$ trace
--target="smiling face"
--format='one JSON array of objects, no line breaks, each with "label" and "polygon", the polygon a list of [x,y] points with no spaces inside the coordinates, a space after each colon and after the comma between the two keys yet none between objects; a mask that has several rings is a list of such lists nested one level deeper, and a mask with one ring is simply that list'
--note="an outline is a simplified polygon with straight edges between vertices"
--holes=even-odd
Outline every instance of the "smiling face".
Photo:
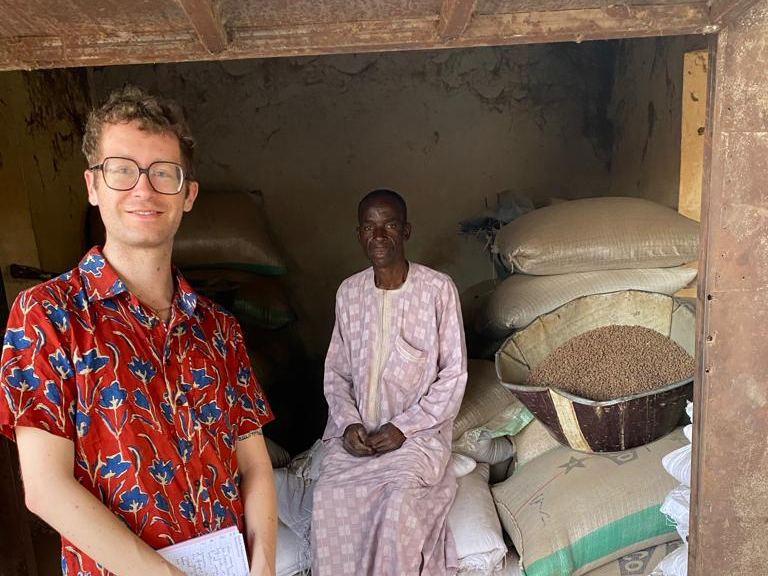
[{"label": "smiling face", "polygon": [[399,204],[393,200],[385,198],[377,198],[366,202],[361,208],[359,217],[358,240],[366,256],[375,268],[387,268],[401,262],[405,262],[404,243],[411,235],[411,225],[407,222]]},{"label": "smiling face", "polygon": [[[106,186],[101,171],[85,170],[85,177],[90,205],[98,206],[106,231],[106,243],[112,246],[119,245],[126,248],[154,248],[172,245],[173,238],[180,224],[183,213],[191,210],[198,191],[197,183],[188,181],[177,195],[166,195],[155,192],[148,180],[146,174],[142,174],[135,187],[126,191],[115,191]],[[177,137],[170,133],[157,133],[140,130],[136,121],[117,124],[105,124],[101,136],[99,163],[108,157],[120,157],[133,159],[140,167],[145,168],[155,161],[169,161],[184,165]]]}]

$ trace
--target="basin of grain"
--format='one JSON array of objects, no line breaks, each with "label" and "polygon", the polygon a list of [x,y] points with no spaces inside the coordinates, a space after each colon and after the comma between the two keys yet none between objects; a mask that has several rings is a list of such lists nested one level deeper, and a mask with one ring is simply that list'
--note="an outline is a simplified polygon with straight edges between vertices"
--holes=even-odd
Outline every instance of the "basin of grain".
[{"label": "basin of grain", "polygon": [[[497,374],[503,385],[514,393],[559,442],[574,449],[586,452],[606,452],[619,451],[646,444],[668,433],[675,428],[692,393],[692,360],[695,332],[695,315],[692,307],[667,295],[637,291],[621,291],[576,299],[548,314],[542,316],[507,340],[496,355]],[[633,356],[635,361],[624,362]]]}]

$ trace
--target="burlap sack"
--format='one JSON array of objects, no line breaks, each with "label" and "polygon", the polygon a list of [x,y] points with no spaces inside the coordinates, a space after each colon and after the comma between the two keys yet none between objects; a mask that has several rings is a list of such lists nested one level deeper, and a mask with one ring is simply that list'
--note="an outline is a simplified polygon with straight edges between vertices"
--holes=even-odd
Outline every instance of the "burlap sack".
[{"label": "burlap sack", "polygon": [[670,553],[680,548],[682,543],[678,540],[669,542],[648,548],[629,554],[587,573],[587,576],[646,576]]},{"label": "burlap sack", "polygon": [[599,271],[548,276],[514,275],[500,284],[476,316],[475,330],[490,339],[503,338],[515,330],[523,328],[540,316],[548,313],[568,302],[580,297],[626,290],[638,290],[671,295],[695,280],[697,269],[682,266],[671,268]]},{"label": "burlap sack", "polygon": [[180,267],[208,267],[240,269],[262,274],[277,275],[285,272],[285,264],[274,247],[268,233],[261,192],[203,192],[199,195],[191,212],[185,214],[174,241],[173,262]]},{"label": "burlap sack", "polygon": [[527,274],[544,275],[614,269],[669,267],[681,265],[697,259],[699,224],[669,208],[644,199],[620,197],[600,197],[573,201],[548,206],[522,216],[503,227],[496,237],[494,249],[507,267]]},{"label": "burlap sack", "polygon": [[514,394],[503,387],[497,377],[494,362],[483,360],[469,360],[467,365],[468,377],[465,392],[460,409],[453,425],[453,439],[456,440],[469,430],[478,427],[492,419],[511,405],[520,404]]},{"label": "burlap sack", "polygon": [[232,313],[242,325],[251,325],[270,330],[278,329],[286,326],[295,320],[296,316],[287,298],[285,288],[279,277],[267,276],[236,270],[205,268],[184,271],[184,276],[196,292],[211,299]]},{"label": "burlap sack", "polygon": [[545,426],[537,419],[533,419],[530,423],[517,434],[511,437],[516,450],[515,465],[515,470],[519,470],[520,467],[539,456],[562,445],[547,431]]},{"label": "burlap sack", "polygon": [[649,445],[618,453],[586,454],[561,447],[550,451],[529,462],[504,482],[491,488],[502,523],[520,555],[527,576],[579,576],[633,552],[677,539],[675,528],[659,510],[666,496],[676,483],[661,466],[661,457],[686,442],[682,430],[678,430]]}]

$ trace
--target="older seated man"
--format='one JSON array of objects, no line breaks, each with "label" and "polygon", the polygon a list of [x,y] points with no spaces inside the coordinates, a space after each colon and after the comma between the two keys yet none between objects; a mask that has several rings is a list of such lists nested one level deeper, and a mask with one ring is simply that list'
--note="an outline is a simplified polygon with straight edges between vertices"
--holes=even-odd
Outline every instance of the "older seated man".
[{"label": "older seated man", "polygon": [[358,240],[373,266],[344,280],[337,293],[335,326],[325,365],[325,393],[330,411],[324,439],[328,449],[315,490],[313,517],[313,576],[397,576],[454,574],[457,567],[455,549],[445,521],[456,492],[456,481],[446,470],[450,455],[453,422],[460,405],[466,381],[466,355],[458,293],[449,276],[405,259],[404,244],[412,232],[403,198],[394,191],[374,190],[358,206]]}]

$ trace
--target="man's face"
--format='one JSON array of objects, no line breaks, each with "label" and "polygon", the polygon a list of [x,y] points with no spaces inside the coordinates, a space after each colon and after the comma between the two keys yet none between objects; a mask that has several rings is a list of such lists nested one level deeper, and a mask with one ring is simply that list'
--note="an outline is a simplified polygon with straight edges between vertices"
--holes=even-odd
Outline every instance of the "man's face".
[{"label": "man's face", "polygon": [[[98,206],[106,230],[107,244],[133,248],[152,248],[171,244],[184,212],[190,211],[198,192],[197,183],[187,181],[181,191],[175,195],[160,194],[151,187],[146,174],[142,174],[134,188],[124,191],[111,190],[104,181],[101,171],[85,170],[85,177],[90,205]],[[142,168],[146,168],[154,161],[169,161],[183,165],[178,139],[172,133],[156,133],[139,130],[136,122],[116,124],[107,124],[102,128],[99,164],[107,157],[120,157],[132,159]]]},{"label": "man's face", "polygon": [[359,226],[357,230],[359,242],[366,256],[373,266],[380,268],[391,266],[397,262],[405,260],[404,247],[404,242],[410,237],[411,229],[410,223],[406,222],[399,206],[396,202],[385,199],[375,199],[364,204],[360,217]]}]

